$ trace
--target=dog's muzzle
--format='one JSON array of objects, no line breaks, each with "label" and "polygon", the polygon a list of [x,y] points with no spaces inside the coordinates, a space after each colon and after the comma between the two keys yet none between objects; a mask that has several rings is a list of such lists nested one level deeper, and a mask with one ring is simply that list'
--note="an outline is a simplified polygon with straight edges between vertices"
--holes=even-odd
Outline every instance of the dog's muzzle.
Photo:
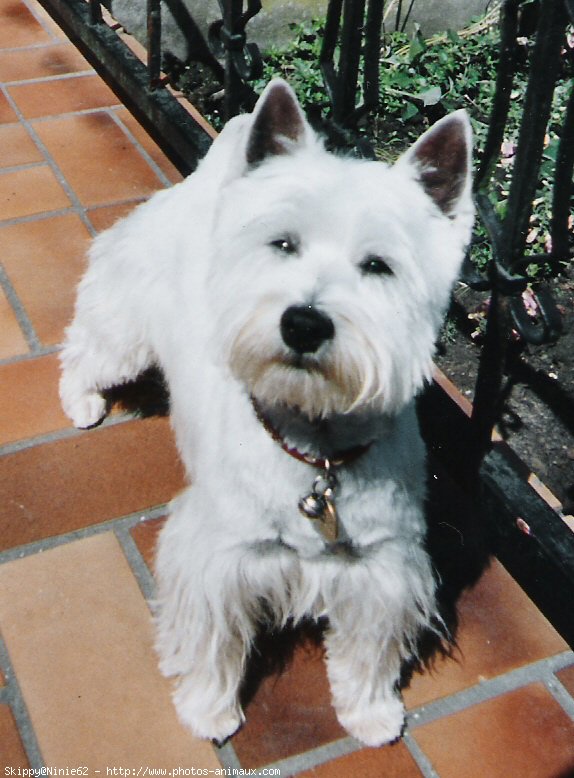
[{"label": "dog's muzzle", "polygon": [[312,306],[292,306],[286,309],[281,317],[280,326],[281,335],[284,342],[288,347],[298,354],[315,353],[324,342],[333,338],[335,334],[335,328],[331,319]]}]

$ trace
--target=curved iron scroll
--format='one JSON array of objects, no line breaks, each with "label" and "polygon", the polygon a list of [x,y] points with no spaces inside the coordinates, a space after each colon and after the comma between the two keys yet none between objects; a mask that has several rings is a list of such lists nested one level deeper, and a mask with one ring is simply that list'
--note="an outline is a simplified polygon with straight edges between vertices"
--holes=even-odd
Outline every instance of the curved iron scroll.
[{"label": "curved iron scroll", "polygon": [[541,256],[525,256],[526,240],[556,83],[559,75],[561,52],[568,23],[574,20],[574,2],[570,0],[540,0],[538,21],[506,211],[504,218],[499,218],[486,192],[499,154],[507,122],[517,59],[516,50],[521,8],[527,4],[522,0],[506,0],[501,6],[501,52],[496,90],[483,160],[475,180],[475,198],[479,214],[488,234],[493,253],[486,277],[478,277],[473,270],[464,278],[473,288],[490,289],[491,293],[485,340],[481,354],[473,407],[478,461],[489,448],[492,429],[499,416],[501,392],[510,329],[516,329],[527,343],[538,345],[558,339],[562,328],[561,315],[549,290],[544,284],[534,284],[533,288],[539,316],[533,321],[526,308],[522,293],[530,281],[527,270],[529,264],[542,260],[556,269],[570,258],[569,218],[574,165],[574,88],[570,94],[561,133],[554,174],[551,232],[552,251]]},{"label": "curved iron scroll", "polygon": [[236,115],[242,107],[251,108],[256,100],[256,95],[247,82],[261,76],[263,68],[259,49],[256,43],[247,43],[245,29],[247,24],[262,8],[260,0],[247,0],[247,8],[243,12],[243,0],[218,0],[223,19],[213,22],[209,29],[208,37],[211,48],[217,58],[225,56],[226,63],[225,72],[225,89],[224,112],[226,119]]},{"label": "curved iron scroll", "polygon": [[[224,118],[228,119],[245,109],[251,109],[256,99],[256,95],[247,82],[262,75],[262,59],[257,45],[246,41],[246,25],[262,8],[260,0],[247,0],[247,8],[243,11],[243,0],[218,0],[222,18],[209,26],[207,42],[182,0],[147,0],[148,54],[150,83],[154,88],[161,84],[160,74],[163,61],[161,41],[161,5],[165,4],[175,21],[179,31],[184,37],[190,53],[186,64],[192,61],[207,65],[224,88]],[[219,61],[225,59],[225,68]]]},{"label": "curved iron scroll", "polygon": [[556,161],[551,229],[552,251],[542,256],[524,256],[526,240],[554,91],[559,72],[561,51],[569,18],[573,16],[573,3],[562,0],[541,0],[538,24],[509,194],[506,214],[502,221],[495,213],[486,192],[498,158],[507,123],[517,59],[517,37],[519,33],[519,15],[525,0],[506,0],[501,7],[501,47],[496,89],[483,158],[475,179],[475,196],[478,212],[487,230],[492,250],[492,262],[488,278],[479,278],[467,261],[463,278],[471,287],[479,289],[496,289],[499,294],[509,297],[509,310],[515,327],[527,343],[539,344],[556,340],[561,331],[561,316],[550,293],[543,285],[537,285],[535,295],[540,314],[539,321],[535,323],[525,309],[521,294],[531,280],[526,271],[528,265],[542,260],[557,271],[561,263],[570,259],[568,222],[574,164],[574,90],[569,99]]}]

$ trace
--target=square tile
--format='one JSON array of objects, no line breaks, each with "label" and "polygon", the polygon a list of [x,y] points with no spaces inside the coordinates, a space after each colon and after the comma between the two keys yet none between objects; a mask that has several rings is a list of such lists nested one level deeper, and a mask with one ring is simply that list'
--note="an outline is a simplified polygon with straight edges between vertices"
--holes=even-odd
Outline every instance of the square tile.
[{"label": "square tile", "polygon": [[0,81],[7,82],[23,81],[27,80],[93,70],[89,64],[72,44],[68,42],[61,42],[37,48],[16,49],[9,51],[0,51]]},{"label": "square tile", "polygon": [[0,220],[6,220],[64,209],[70,206],[70,201],[49,167],[44,164],[36,167],[7,172],[0,172]]},{"label": "square tile", "polygon": [[38,162],[43,162],[44,158],[41,152],[37,147],[24,127],[19,124],[0,124],[0,167],[13,167]]},{"label": "square tile", "polygon": [[438,658],[430,671],[414,675],[410,685],[404,692],[405,705],[410,709],[469,687],[483,681],[564,651],[569,647],[498,561],[494,560],[475,587],[464,592],[458,603],[459,624],[456,647],[452,658]]},{"label": "square tile", "polygon": [[158,178],[121,129],[106,112],[95,112],[62,118],[34,122],[34,127],[76,194],[85,206],[103,205],[146,197],[162,186]]},{"label": "square tile", "polygon": [[9,92],[25,118],[30,119],[104,107],[118,104],[118,100],[112,91],[99,76],[88,74],[18,85],[9,87]]},{"label": "square tile", "polygon": [[2,259],[4,267],[42,343],[46,345],[55,345],[63,341],[64,329],[72,319],[77,285],[86,267],[85,255],[89,244],[90,234],[80,218],[73,213],[0,227],[0,239],[2,243]]},{"label": "square tile", "polygon": [[328,762],[314,768],[297,774],[299,778],[348,778],[352,776],[359,778],[421,778],[422,774],[404,743],[400,742],[378,749],[363,749]]},{"label": "square tile", "polygon": [[447,716],[423,727],[414,729],[411,734],[426,754],[440,778],[476,778],[481,775],[490,778],[508,778],[513,775],[521,778],[564,777],[574,774],[574,723],[541,684],[533,684],[474,706],[455,715]]},{"label": "square tile", "polygon": [[169,160],[162,151],[145,130],[127,109],[123,108],[117,113],[123,123],[172,183],[177,183],[184,179],[179,171]]},{"label": "square tile", "polygon": [[283,671],[277,670],[266,677],[258,686],[252,700],[245,706],[246,724],[231,740],[242,767],[254,768],[280,760],[347,736],[347,734],[339,724],[331,704],[329,686],[323,659],[323,649],[310,640],[297,644],[293,654],[291,641],[295,637],[286,631],[281,639],[266,642],[261,651],[262,661],[279,658],[284,652],[287,664]]},{"label": "square tile", "polygon": [[0,92],[0,125],[6,123],[13,123],[18,121],[18,117],[8,100],[5,96],[3,92]]},{"label": "square tile", "polygon": [[28,345],[23,333],[19,325],[13,309],[5,295],[4,291],[0,288],[0,359],[5,359],[28,352]]},{"label": "square tile", "polygon": [[41,26],[50,34],[51,40],[55,39],[68,40],[66,36],[60,27],[56,23],[40,3],[35,0],[29,0],[33,7],[36,18],[40,21]]},{"label": "square tile", "polygon": [[0,469],[0,492],[3,496],[0,506],[0,550],[29,543],[163,504],[171,499],[184,486],[184,475],[167,418],[153,418],[126,422],[85,432],[75,436],[3,456]]},{"label": "square tile", "polygon": [[[98,233],[103,231],[112,226],[120,219],[130,214],[139,203],[137,202],[131,202],[122,204],[109,206],[104,206],[88,209],[87,215],[93,227]],[[143,198],[140,203],[145,201]]]},{"label": "square tile", "polygon": [[25,4],[17,0],[1,0],[0,5],[0,48],[14,48],[50,42],[52,40],[49,34],[37,20]]},{"label": "square tile", "polygon": [[10,768],[28,768],[29,764],[12,712],[9,706],[4,704],[0,704],[0,742],[3,746],[0,750],[0,767],[3,775],[8,775]]},{"label": "square tile", "polygon": [[160,676],[153,646],[154,637],[150,613],[114,534],[105,533],[0,566],[0,625],[45,763],[54,767],[87,766],[90,773],[110,766],[170,768],[176,766],[214,770],[220,766],[210,742],[196,740],[180,725],[170,699],[170,684]]},{"label": "square tile", "polygon": [[58,360],[56,355],[34,358],[0,366],[0,384],[2,388],[2,419],[0,423],[0,445],[36,436],[72,426],[61,409],[58,393],[58,384],[60,372]]}]

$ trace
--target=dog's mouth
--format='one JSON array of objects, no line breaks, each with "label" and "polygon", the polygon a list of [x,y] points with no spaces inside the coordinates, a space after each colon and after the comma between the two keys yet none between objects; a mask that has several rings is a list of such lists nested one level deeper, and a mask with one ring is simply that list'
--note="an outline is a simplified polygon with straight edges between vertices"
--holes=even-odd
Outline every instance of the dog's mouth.
[{"label": "dog's mouth", "polygon": [[318,359],[309,355],[292,352],[281,360],[281,364],[288,368],[292,368],[312,373],[322,373],[323,371]]}]

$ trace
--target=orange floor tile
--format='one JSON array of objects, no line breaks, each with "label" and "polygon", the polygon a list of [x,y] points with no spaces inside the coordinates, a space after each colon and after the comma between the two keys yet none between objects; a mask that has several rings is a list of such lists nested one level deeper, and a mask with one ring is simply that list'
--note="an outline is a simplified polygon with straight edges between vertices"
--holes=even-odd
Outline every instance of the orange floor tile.
[{"label": "orange floor tile", "polygon": [[[316,632],[286,633],[261,642],[262,654],[251,664],[245,694],[246,726],[222,748],[195,739],[178,723],[170,699],[170,685],[157,672],[149,601],[155,592],[152,571],[155,544],[171,499],[185,482],[167,418],[159,416],[139,419],[118,411],[97,430],[76,432],[62,413],[58,397],[58,347],[73,310],[74,289],[81,274],[88,240],[157,190],[181,179],[179,173],[34,0],[0,0],[0,495],[0,768],[84,768],[91,777],[122,768],[141,772],[148,768],[216,771],[221,766],[284,776],[382,778],[563,778],[574,773],[574,654],[496,559],[458,599],[457,648],[405,682],[408,727],[400,743],[379,749],[362,748],[340,728],[331,705],[320,637]],[[445,509],[464,517],[466,501],[443,483]]]}]

